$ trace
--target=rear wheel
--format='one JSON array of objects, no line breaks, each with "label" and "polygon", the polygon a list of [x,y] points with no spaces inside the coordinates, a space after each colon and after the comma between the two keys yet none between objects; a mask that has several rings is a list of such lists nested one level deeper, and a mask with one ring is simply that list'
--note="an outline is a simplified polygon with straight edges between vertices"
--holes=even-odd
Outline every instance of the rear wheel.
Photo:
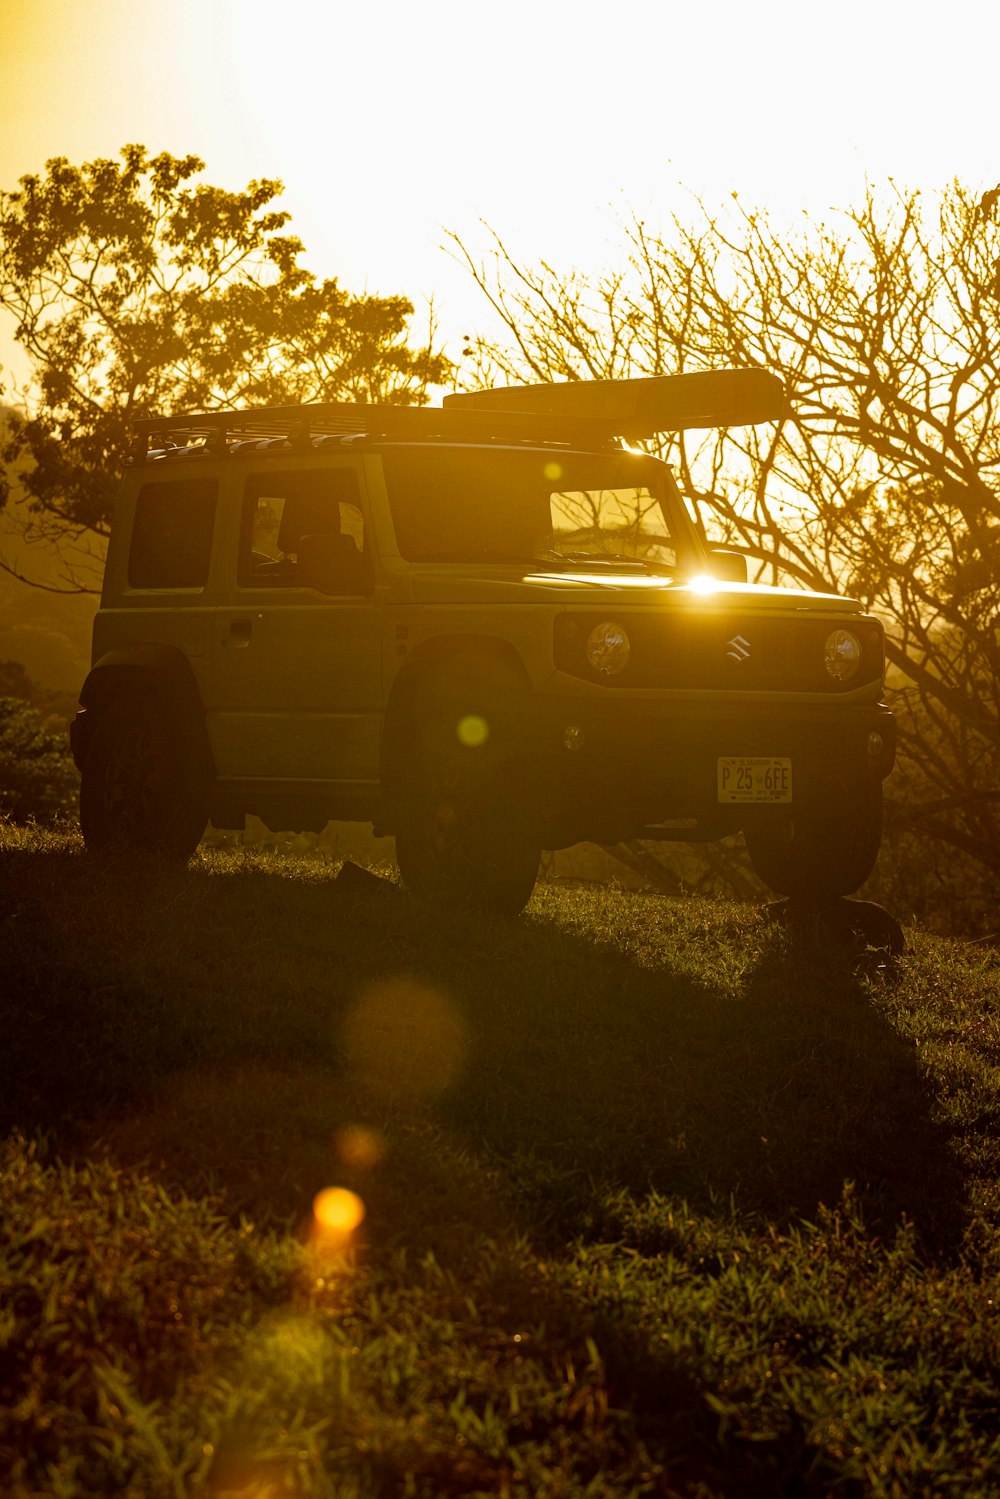
[{"label": "rear wheel", "polygon": [[101,709],[83,764],[80,797],[80,819],[85,842],[90,850],[117,844],[157,852],[185,862],[200,842],[208,818],[202,799],[192,794],[184,773],[181,750],[166,713],[149,693],[132,690],[120,693]]},{"label": "rear wheel", "polygon": [[401,712],[393,777],[396,788],[396,856],[404,882],[413,891],[441,903],[464,905],[515,916],[526,904],[537,878],[541,844],[527,794],[525,686],[512,670],[490,662],[462,661],[441,669],[412,692]]},{"label": "rear wheel", "polygon": [[837,816],[793,816],[790,822],[755,825],[745,828],[745,840],[754,869],[763,881],[779,894],[808,899],[842,897],[854,893],[870,875],[876,863],[882,832],[882,785],[879,780],[856,789],[847,809]]}]

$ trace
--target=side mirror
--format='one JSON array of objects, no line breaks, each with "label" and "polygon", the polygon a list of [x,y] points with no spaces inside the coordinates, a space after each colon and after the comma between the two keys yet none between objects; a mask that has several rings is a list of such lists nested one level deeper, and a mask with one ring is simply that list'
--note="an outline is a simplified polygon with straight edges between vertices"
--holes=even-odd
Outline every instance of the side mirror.
[{"label": "side mirror", "polygon": [[747,560],[744,554],[723,548],[710,548],[708,552],[711,576],[719,580],[746,584],[748,580]]},{"label": "side mirror", "polygon": [[359,551],[352,535],[332,534],[310,534],[300,538],[297,555],[297,581],[325,593],[341,595],[364,595],[372,592],[373,584],[368,556]]}]

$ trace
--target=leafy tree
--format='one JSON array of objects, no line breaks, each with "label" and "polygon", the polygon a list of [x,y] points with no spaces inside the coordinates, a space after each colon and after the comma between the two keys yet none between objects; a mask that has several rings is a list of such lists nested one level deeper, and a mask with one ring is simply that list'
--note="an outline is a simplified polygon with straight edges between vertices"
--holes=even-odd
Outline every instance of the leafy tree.
[{"label": "leafy tree", "polygon": [[[299,264],[304,246],[285,230],[290,216],[272,206],[282,186],[274,180],[252,181],[244,192],[230,192],[196,180],[205,165],[195,156],[152,155],[139,145],[124,147],[120,161],[99,159],[77,168],[61,157],[48,162],[45,176],[24,176],[17,191],[0,194],[0,302],[16,320],[16,337],[30,358],[36,388],[31,414],[11,415],[0,458],[29,463],[21,473],[35,535],[62,538],[106,535],[116,474],[127,446],[131,417],[250,404],[333,400],[423,403],[429,386],[446,380],[450,365],[431,345],[413,349],[406,339],[413,307],[404,297],[352,296],[331,279],[320,280]],[[0,477],[0,507],[8,499],[11,481]]]},{"label": "leafy tree", "polygon": [[70,815],[76,806],[78,779],[64,727],[57,728],[38,710],[20,697],[0,696],[0,815],[16,822],[53,822]]},{"label": "leafy tree", "polygon": [[870,192],[859,208],[789,234],[735,201],[725,214],[704,209],[657,232],[636,220],[626,227],[623,262],[611,272],[592,277],[517,264],[499,240],[488,260],[465,259],[510,337],[471,340],[472,383],[615,377],[723,367],[765,366],[783,378],[790,400],[787,418],[773,426],[677,437],[663,448],[718,539],[739,545],[756,564],[759,578],[851,593],[885,620],[893,704],[902,724],[901,773],[890,782],[890,829],[919,831],[994,877],[1000,873],[1000,642],[1000,323],[995,299],[1000,227],[979,200],[956,184],[928,202],[914,191]]},{"label": "leafy tree", "polygon": [[77,711],[77,699],[73,693],[47,687],[31,678],[22,663],[17,661],[0,659],[0,699],[17,699],[32,705],[53,727],[68,724]]}]

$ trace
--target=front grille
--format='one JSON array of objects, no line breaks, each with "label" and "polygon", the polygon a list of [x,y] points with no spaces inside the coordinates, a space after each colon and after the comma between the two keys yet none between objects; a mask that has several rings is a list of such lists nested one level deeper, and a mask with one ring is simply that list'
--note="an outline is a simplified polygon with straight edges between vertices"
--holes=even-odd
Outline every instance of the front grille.
[{"label": "front grille", "polygon": [[847,684],[833,682],[826,671],[823,658],[825,638],[840,623],[835,620],[740,614],[689,614],[653,617],[622,613],[616,618],[628,632],[632,650],[627,667],[615,677],[598,677],[586,661],[585,642],[593,625],[616,617],[611,611],[601,616],[562,616],[556,634],[556,659],[561,668],[612,687],[704,690],[829,692],[850,691],[881,678],[883,669],[882,627],[874,620],[849,618],[843,621],[862,641],[863,656],[859,671]]}]

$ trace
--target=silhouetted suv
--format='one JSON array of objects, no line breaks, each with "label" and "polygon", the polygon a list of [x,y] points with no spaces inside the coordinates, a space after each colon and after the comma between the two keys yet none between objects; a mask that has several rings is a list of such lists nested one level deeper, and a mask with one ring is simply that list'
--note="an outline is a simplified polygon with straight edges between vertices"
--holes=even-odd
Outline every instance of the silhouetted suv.
[{"label": "silhouetted suv", "polygon": [[395,836],[400,870],[411,889],[514,912],[529,898],[542,849],[641,838],[709,841],[742,829],[756,870],[777,892],[846,895],[867,879],[880,847],[882,782],[893,764],[894,725],[882,697],[883,628],[851,599],[747,584],[743,557],[706,548],[666,465],[623,444],[654,432],[770,420],[782,412],[781,385],[762,370],[502,390],[448,397],[440,409],[320,405],[142,421],[115,512],[92,658],[71,740],[82,775],[81,820],[88,847],[119,841],[187,858],[208,824],[238,829],[251,812],[273,829],[320,830],[329,819],[363,820]]}]

